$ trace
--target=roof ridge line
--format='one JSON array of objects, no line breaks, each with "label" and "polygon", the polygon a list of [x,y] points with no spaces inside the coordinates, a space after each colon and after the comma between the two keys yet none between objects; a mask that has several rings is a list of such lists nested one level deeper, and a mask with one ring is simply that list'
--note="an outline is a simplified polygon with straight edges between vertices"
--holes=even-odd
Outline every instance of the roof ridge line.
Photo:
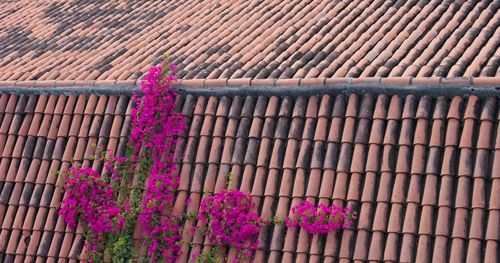
[{"label": "roof ridge line", "polygon": [[[186,86],[181,80],[181,84],[175,84],[180,93],[185,94],[215,96],[223,96],[227,95],[232,96],[301,96],[329,94],[349,94],[353,93],[362,94],[409,95],[438,97],[469,96],[474,95],[480,97],[489,97],[491,96],[500,97],[500,85],[484,85],[462,84],[451,83],[447,84],[417,84],[403,85],[376,83],[333,83],[315,84],[301,85],[301,89],[294,85],[287,85],[283,83],[276,85],[266,85],[263,83],[258,85],[194,86]],[[86,94],[107,95],[130,95],[139,90],[139,86],[129,85],[95,85],[93,86],[84,85],[80,86],[43,87],[37,86],[0,86],[0,93],[23,94],[51,94],[74,95]]]},{"label": "roof ridge line", "polygon": [[[330,78],[299,78],[277,79],[261,79],[247,78],[225,79],[183,79],[174,81],[174,84],[191,87],[209,87],[232,86],[300,86],[324,84],[367,84],[406,85],[473,85],[496,86],[500,85],[500,75],[493,77],[366,77],[358,78],[342,77],[338,78],[334,77]],[[20,81],[0,81],[0,87],[10,86],[21,87],[64,87],[97,86],[138,86],[142,78],[134,80],[42,80]]]},{"label": "roof ridge line", "polygon": [[488,97],[494,96],[500,98],[500,85],[444,84],[425,84],[401,85],[370,83],[355,83],[347,84],[337,83],[335,84],[317,84],[305,85],[298,88],[294,85],[263,85],[253,86],[249,85],[239,86],[228,86],[198,87],[181,85],[177,86],[180,93],[196,95],[223,96],[229,95],[252,96],[292,96],[290,97],[330,94],[330,95],[345,94],[371,94],[400,95],[404,96],[409,95],[439,97],[469,96]]}]

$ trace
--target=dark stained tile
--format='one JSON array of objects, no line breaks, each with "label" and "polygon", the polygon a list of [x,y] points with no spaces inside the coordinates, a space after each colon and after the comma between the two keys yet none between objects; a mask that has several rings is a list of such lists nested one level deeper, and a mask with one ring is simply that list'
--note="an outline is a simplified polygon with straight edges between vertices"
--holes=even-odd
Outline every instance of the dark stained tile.
[{"label": "dark stained tile", "polygon": [[[196,212],[206,191],[214,193],[223,189],[229,172],[235,173],[236,187],[253,195],[259,213],[266,219],[287,216],[293,206],[306,199],[312,202],[348,206],[357,211],[359,219],[351,229],[323,236],[311,236],[301,229],[290,230],[283,226],[267,227],[259,236],[260,244],[256,257],[264,262],[275,260],[279,262],[364,261],[449,261],[453,256],[471,260],[480,258],[487,262],[492,257],[497,257],[500,199],[496,189],[500,184],[499,161],[498,98],[466,97],[393,96],[370,94],[335,95],[287,97],[241,96],[206,97],[189,95],[176,100],[178,108],[188,119],[189,127],[176,150],[177,170],[181,178],[175,210],[180,213],[187,211]],[[67,169],[74,159],[97,170],[102,170],[102,162],[91,162],[92,144],[100,144],[118,154],[123,154],[129,133],[131,101],[127,96],[90,95],[32,96],[2,95],[0,141],[3,147],[0,163],[0,250],[2,260],[23,261],[66,261],[77,258],[82,253],[83,237],[80,229],[67,229],[56,211],[63,196],[56,186],[63,181],[53,172]],[[186,239],[199,244],[205,244],[204,236],[197,234]],[[196,226],[197,222],[188,220],[184,227]],[[232,258],[236,249],[230,248],[226,253]],[[186,259],[197,250],[185,250]],[[193,200],[189,206],[184,205],[186,198]]]},{"label": "dark stained tile", "polygon": [[[353,78],[353,83],[384,83],[400,85],[424,85],[440,81],[440,77],[447,77],[442,83],[468,84],[471,77],[498,77],[497,27],[498,15],[496,2],[480,2],[472,4],[426,2],[422,4],[383,1],[338,3],[318,0],[300,4],[301,8],[293,8],[298,4],[290,0],[271,3],[234,1],[215,4],[204,1],[190,1],[179,3],[156,1],[147,6],[77,2],[24,5],[20,7],[10,3],[3,5],[0,11],[6,14],[0,21],[7,26],[1,30],[0,45],[7,47],[1,52],[0,79],[7,85],[46,87],[72,85],[134,85],[150,65],[157,65],[163,52],[169,53],[179,68],[178,74],[182,85],[208,86],[221,85],[299,85],[335,84],[351,82],[344,77]],[[133,37],[137,32],[154,37],[150,39]],[[95,8],[100,11],[82,15],[85,9]],[[476,83],[490,83],[492,79],[480,78]],[[434,77],[434,79],[413,79],[409,77]],[[48,21],[41,22],[34,17],[46,17]],[[11,23],[24,18],[25,24]],[[223,19],[215,19],[215,14],[223,14]],[[165,29],[162,24],[177,24]],[[152,51],[152,43],[161,50]],[[52,23],[63,25],[54,29]],[[311,19],[320,13],[322,18]],[[152,21],[159,22],[152,26]]]}]

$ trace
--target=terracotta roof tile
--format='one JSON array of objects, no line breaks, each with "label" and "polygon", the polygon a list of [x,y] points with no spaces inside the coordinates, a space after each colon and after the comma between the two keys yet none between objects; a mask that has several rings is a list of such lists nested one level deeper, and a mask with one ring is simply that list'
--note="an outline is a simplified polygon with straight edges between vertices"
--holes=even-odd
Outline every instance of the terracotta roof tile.
[{"label": "terracotta roof tile", "polygon": [[[177,171],[181,177],[175,212],[197,211],[205,192],[217,192],[226,187],[228,172],[235,174],[235,187],[252,194],[259,213],[267,219],[289,215],[291,207],[306,199],[312,202],[352,207],[361,217],[351,229],[325,235],[309,235],[303,230],[269,225],[260,234],[255,262],[348,262],[352,261],[445,262],[458,258],[474,261],[496,262],[499,255],[500,196],[496,190],[500,185],[500,141],[498,97],[474,95],[476,86],[499,86],[499,5],[497,1],[470,2],[366,1],[336,2],[315,0],[308,2],[276,1],[272,3],[252,1],[160,3],[138,4],[100,4],[89,25],[78,20],[86,6],[94,8],[95,3],[22,4],[2,4],[0,40],[6,48],[0,52],[0,86],[15,89],[107,85],[115,87],[137,85],[137,81],[151,65],[157,64],[162,53],[169,52],[178,68],[179,84],[185,92],[176,99],[176,106],[188,119],[188,128],[176,149]],[[56,213],[63,195],[57,186],[63,182],[54,171],[65,171],[74,161],[101,171],[103,163],[91,159],[94,144],[107,148],[119,156],[124,154],[130,130],[132,100],[129,95],[100,95],[74,91],[69,95],[17,95],[2,91],[0,100],[0,262],[75,262],[83,251],[82,227],[70,230]],[[202,87],[238,89],[242,86],[257,86],[267,92],[271,86],[287,95],[257,96],[258,92],[219,96],[189,95],[189,89]],[[466,88],[466,96],[422,95],[421,91],[430,88]],[[407,86],[416,90],[415,95],[384,95],[386,89],[378,90],[379,85],[388,90],[397,86]],[[184,241],[207,244],[201,234],[186,236]],[[334,95],[316,91],[329,85],[343,89]],[[183,262],[200,250],[183,247]],[[287,86],[316,90],[296,96]],[[186,220],[184,231],[198,224],[195,220]],[[229,262],[235,255],[235,248],[226,250]],[[189,197],[192,201],[187,208],[184,204]],[[118,21],[115,26],[102,21]]]},{"label": "terracotta roof tile", "polygon": [[[276,83],[297,84],[302,77],[305,84],[318,84],[317,80],[308,81],[312,78],[353,77],[355,82],[366,83],[384,77],[405,77],[406,79],[390,79],[387,83],[394,84],[408,83],[408,77],[498,77],[498,2],[450,3],[430,2],[423,4],[391,2],[384,1],[339,3],[321,0],[306,3],[296,3],[290,0],[271,3],[233,1],[220,3],[189,1],[178,4],[160,1],[148,4],[61,3],[20,5],[5,3],[0,9],[5,15],[1,19],[3,26],[0,41],[5,48],[0,55],[3,59],[0,65],[0,79],[19,85],[55,86],[70,85],[119,84],[134,85],[150,65],[157,64],[161,55],[168,52],[179,67],[178,75],[182,80],[197,79],[183,84],[202,86],[233,84],[243,78],[249,80],[240,83],[255,84],[264,79],[279,79]],[[91,7],[98,11],[88,15],[84,24],[81,20],[81,12]],[[345,82],[345,79],[327,79],[326,83]],[[270,86],[275,82],[265,80]],[[416,80],[413,84],[425,84]],[[21,17],[24,22],[16,23]]]}]

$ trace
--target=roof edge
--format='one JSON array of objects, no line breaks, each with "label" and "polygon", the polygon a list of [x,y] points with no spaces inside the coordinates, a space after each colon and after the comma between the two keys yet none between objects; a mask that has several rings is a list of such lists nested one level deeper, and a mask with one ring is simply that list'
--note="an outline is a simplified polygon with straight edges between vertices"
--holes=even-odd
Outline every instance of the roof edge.
[{"label": "roof edge", "polygon": [[[349,78],[350,77],[334,78],[301,78],[279,79],[255,79],[249,78],[227,79],[194,79],[176,80],[174,84],[190,87],[209,87],[232,86],[297,86],[326,84],[330,85],[335,84],[375,84],[398,85],[468,85],[495,86],[500,85],[500,76],[494,77],[399,77],[387,77],[383,78],[379,77]],[[13,81],[0,81],[0,87],[12,86],[17,87],[47,87],[102,86],[138,86],[142,78],[134,80],[47,80]]]},{"label": "roof edge", "polygon": [[71,87],[92,86],[135,86],[139,84],[139,80],[41,80],[19,81],[15,81],[9,80],[7,81],[0,81],[0,87],[4,87],[8,86],[13,87],[59,87]]},{"label": "roof edge", "polygon": [[[293,96],[306,96],[328,94],[332,95],[357,93],[358,94],[372,94],[399,95],[403,96],[410,95],[438,97],[469,96],[473,95],[480,97],[500,97],[500,85],[492,85],[432,84],[404,85],[369,83],[357,83],[345,84],[339,83],[333,84],[317,84],[303,85],[299,88],[294,85],[263,85],[204,86],[187,86],[180,84],[176,86],[180,94],[191,94],[197,96]],[[125,95],[129,96],[140,89],[138,86],[126,85],[97,85],[95,86],[37,87],[35,86],[0,86],[0,93],[19,94],[50,94],[73,95],[89,94],[104,95]]]},{"label": "roof edge", "polygon": [[487,85],[434,85],[430,84],[424,85],[392,85],[372,83],[368,84],[331,84],[305,85],[300,87],[287,85],[273,86],[268,85],[250,86],[225,86],[203,87],[190,87],[181,85],[177,87],[181,94],[187,94],[209,96],[289,96],[293,97],[302,96],[322,95],[327,94],[333,95],[342,94],[372,94],[376,95],[383,94],[391,96],[396,95],[406,96],[409,95],[437,97],[448,97],[461,96],[466,97],[470,96],[485,97],[500,97],[500,85],[495,86]]},{"label": "roof edge", "polygon": [[500,76],[498,77],[418,77],[388,77],[384,78],[378,77],[351,78],[347,77],[335,78],[301,78],[279,79],[254,79],[250,78],[230,79],[193,79],[179,80],[178,83],[183,86],[196,87],[232,86],[294,86],[315,85],[326,84],[330,85],[335,84],[363,84],[408,85],[470,85],[493,86],[500,85]]},{"label": "roof edge", "polygon": [[21,95],[21,94],[28,95],[34,94],[37,95],[43,94],[54,95],[80,95],[85,94],[108,95],[132,95],[134,92],[139,91],[139,87],[131,85],[97,85],[93,86],[52,86],[48,87],[38,86],[0,86],[0,94],[5,93]]}]

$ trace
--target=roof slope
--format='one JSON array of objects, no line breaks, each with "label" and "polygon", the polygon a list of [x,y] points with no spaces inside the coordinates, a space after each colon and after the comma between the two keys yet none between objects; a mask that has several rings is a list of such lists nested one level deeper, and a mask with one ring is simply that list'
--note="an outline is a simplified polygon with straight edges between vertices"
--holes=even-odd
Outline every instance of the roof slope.
[{"label": "roof slope", "polygon": [[363,77],[411,76],[415,77],[500,76],[500,1],[384,1],[340,1],[320,0],[306,1],[294,0],[272,1],[249,0],[239,1],[61,1],[54,2],[22,0],[0,2],[0,80],[136,80],[165,52],[171,54],[179,68],[178,76],[183,79],[272,78]]},{"label": "roof slope", "polygon": [[[297,204],[304,198],[317,202],[351,206],[359,212],[359,221],[351,229],[325,236],[311,236],[302,231],[277,226],[262,232],[256,262],[302,262],[367,260],[413,262],[443,262],[453,259],[494,262],[499,258],[500,225],[500,150],[499,101],[497,97],[433,97],[344,94],[290,97],[286,96],[178,96],[177,106],[189,120],[189,127],[178,149],[180,181],[177,209],[196,212],[205,191],[216,191],[225,187],[226,177],[231,170],[241,190],[252,193],[258,205],[259,213],[265,218],[287,216],[291,206]],[[102,164],[91,160],[93,143],[123,154],[128,137],[130,121],[130,100],[129,96],[85,95],[16,95],[4,93],[0,97],[0,206],[0,262],[22,261],[53,262],[58,259],[78,258],[82,247],[82,231],[67,228],[57,211],[62,195],[56,185],[62,182],[53,172],[68,168],[72,160],[100,170]],[[186,209],[183,202],[190,197],[192,201]],[[196,223],[189,220],[184,227]],[[185,258],[192,252],[185,249]],[[199,236],[194,242],[204,242]]]}]

